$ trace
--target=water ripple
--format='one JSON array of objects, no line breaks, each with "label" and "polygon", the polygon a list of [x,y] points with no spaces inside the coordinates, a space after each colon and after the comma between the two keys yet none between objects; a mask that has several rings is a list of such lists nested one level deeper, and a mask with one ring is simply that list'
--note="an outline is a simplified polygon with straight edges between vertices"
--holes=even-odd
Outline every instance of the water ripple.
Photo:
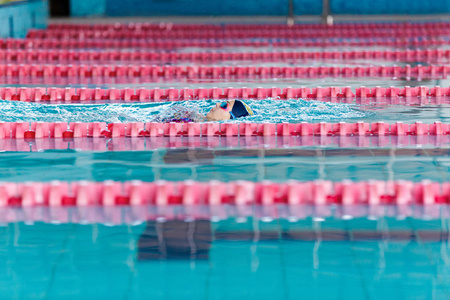
[{"label": "water ripple", "polygon": [[[184,112],[206,114],[216,101],[212,100],[199,101],[166,102],[156,103],[135,103],[131,104],[125,103],[81,104],[44,104],[8,101],[0,101],[0,111],[1,109],[0,121],[9,122],[25,121],[64,122],[143,122],[160,121],[170,118],[177,113]],[[348,104],[331,103],[315,101],[306,101],[301,99],[281,100],[250,100],[246,101],[252,108],[256,114],[254,116],[226,122],[286,122],[295,123],[299,122],[342,121],[367,118],[375,114],[373,112],[361,110],[356,105]]]}]

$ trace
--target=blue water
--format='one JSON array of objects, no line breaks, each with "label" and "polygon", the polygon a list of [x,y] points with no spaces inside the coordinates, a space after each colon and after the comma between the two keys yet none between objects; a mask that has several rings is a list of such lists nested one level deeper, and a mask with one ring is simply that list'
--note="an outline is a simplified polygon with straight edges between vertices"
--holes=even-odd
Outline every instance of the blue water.
[{"label": "blue water", "polygon": [[284,182],[290,179],[308,181],[321,179],[326,180],[339,181],[345,178],[356,181],[365,180],[409,180],[417,182],[428,179],[440,182],[449,181],[450,167],[449,150],[435,154],[432,149],[421,151],[375,151],[368,149],[318,152],[314,150],[291,150],[287,149],[271,150],[239,150],[239,148],[230,149],[162,149],[150,151],[130,151],[89,152],[69,150],[48,150],[40,152],[8,152],[0,154],[0,176],[14,182],[61,180],[65,181],[84,180],[98,181],[111,180],[123,181],[128,180],[141,180],[145,181],[166,180],[174,181],[189,180],[205,181],[212,180],[228,181],[241,180],[257,181],[268,180]]},{"label": "blue water", "polygon": [[392,299],[449,299],[450,267],[448,241],[448,220],[423,221],[409,218],[398,220],[394,218],[338,220],[330,219],[320,222],[308,218],[293,222],[282,220],[263,222],[252,219],[230,219],[212,223],[208,221],[186,222],[151,222],[134,226],[125,225],[110,227],[98,224],[88,225],[65,224],[57,225],[38,223],[30,225],[19,223],[1,227],[0,258],[1,281],[0,290],[3,299],[243,299]]},{"label": "blue water", "polygon": [[[429,179],[442,182],[450,179],[448,175],[450,164],[446,158],[447,152],[434,152],[430,149],[416,152],[389,151],[375,152],[369,149],[353,149],[360,141],[335,142],[335,147],[341,144],[348,150],[317,152],[313,146],[324,143],[316,138],[312,144],[304,140],[311,150],[288,150],[300,146],[300,138],[294,137],[284,141],[269,141],[263,149],[244,150],[238,145],[245,145],[245,140],[221,149],[220,138],[216,138],[218,149],[211,149],[206,142],[202,148],[190,149],[174,141],[172,145],[179,145],[180,149],[170,149],[170,142],[161,144],[159,140],[141,138],[140,146],[132,147],[135,142],[126,140],[120,141],[102,139],[94,142],[103,144],[97,151],[77,151],[77,141],[69,142],[60,150],[45,150],[47,146],[40,148],[37,140],[35,145],[14,147],[9,140],[0,140],[0,150],[21,149],[26,152],[5,152],[0,157],[0,176],[10,181],[91,180],[95,181],[114,180],[122,181],[135,179],[144,181],[165,180],[177,181],[184,180],[208,181],[212,179],[224,181],[239,180],[261,181],[268,180],[282,182],[292,179],[303,181],[320,179],[338,181],[344,178],[356,181],[373,179],[384,180],[407,180],[418,181]],[[378,106],[298,100],[258,100],[248,101],[257,115],[237,121],[270,122],[369,121],[382,121],[391,122],[399,120],[410,123],[415,121],[432,122],[436,120],[449,121],[444,105],[410,106]],[[1,116],[0,121],[22,121],[141,122],[158,121],[172,115],[180,109],[187,109],[205,114],[217,101],[203,101],[167,102],[143,104],[131,104],[115,103],[72,105],[57,104],[53,105],[7,101],[0,101]],[[404,148],[408,146],[429,148],[436,144],[447,143],[410,137],[408,141],[391,139],[376,148]],[[120,143],[131,147],[122,149]],[[129,149],[142,151],[116,151]],[[375,146],[378,141],[373,141],[371,145]],[[108,152],[108,148],[117,150]],[[27,152],[33,149],[39,152]],[[286,149],[278,149],[279,145]]]},{"label": "blue water", "polygon": [[[220,220],[163,220],[117,225],[109,221],[108,207],[95,211],[106,224],[57,224],[33,223],[33,212],[49,218],[59,213],[57,209],[4,209],[0,210],[0,299],[319,299],[450,299],[449,220],[437,217],[433,221],[420,216],[413,218],[400,215],[393,217],[336,218],[274,219],[233,218]],[[230,139],[208,136],[200,148],[182,144],[190,138],[78,139],[64,141],[47,139],[25,140],[0,140],[0,180],[18,182],[35,181],[116,180],[169,181],[192,180],[203,181],[218,180],[227,182],[237,180],[285,182],[289,180],[408,180],[419,182],[426,179],[441,182],[450,180],[449,140],[447,136],[421,137],[390,137],[385,140],[344,137],[331,144],[325,143],[326,137],[305,138],[300,148],[300,136],[271,140],[255,137]],[[394,121],[431,123],[435,121],[450,122],[449,104],[434,105],[428,97],[408,106],[398,105],[329,103],[296,99],[278,101],[274,99],[248,101],[257,115],[233,122],[355,122]],[[114,103],[70,105],[0,101],[0,121],[133,122],[161,121],[184,109],[204,114],[216,103],[211,101],[136,104]],[[32,83],[38,85],[115,88],[126,87],[223,87],[352,86],[386,86],[449,85],[446,80],[411,81],[397,78],[348,79],[344,78],[241,80],[237,79],[160,81],[106,79],[78,82],[64,77]],[[1,223],[11,215],[22,216],[25,222]],[[101,145],[94,151],[76,150],[84,141],[86,145]],[[22,86],[31,83],[22,78],[10,83]],[[235,216],[233,209],[224,205],[223,209]],[[249,147],[243,146],[251,139],[257,140]],[[53,145],[62,150],[45,150]]]},{"label": "blue water", "polygon": [[[0,230],[0,294],[4,299],[242,299],[450,299],[449,223],[447,219],[427,220],[400,217],[368,218],[345,220],[335,218],[294,220],[279,219],[262,221],[244,218],[194,222],[172,221],[109,226],[100,224],[50,224],[26,222],[3,224]],[[146,151],[106,151],[42,150],[38,152],[5,152],[0,154],[0,177],[15,182],[60,180],[64,181],[85,180],[99,181],[110,180],[176,181],[183,180],[239,180],[284,182],[291,179],[306,181],[319,179],[339,181],[343,178],[353,180],[411,180],[417,182],[427,179],[441,182],[450,180],[449,150],[421,149],[420,142],[412,149],[392,149],[405,146],[394,138],[385,146],[366,149],[312,146],[301,149],[271,146],[265,149],[221,148],[154,148],[155,139],[139,139],[147,146]],[[383,120],[389,122],[401,119],[405,122],[447,120],[446,105],[409,106],[338,104],[298,100],[248,101],[258,114],[246,120],[275,122],[362,121]],[[216,102],[204,101],[172,103],[132,104],[111,103],[82,105],[42,104],[0,101],[1,121],[65,121],[146,122],[161,119],[182,107],[204,113]],[[120,146],[121,141],[101,139],[100,143]],[[0,150],[5,146],[11,140],[0,140]]]},{"label": "blue water", "polygon": [[[432,123],[436,121],[450,122],[450,116],[448,112],[449,104],[442,104],[436,105],[428,104],[429,100],[413,101],[417,104],[402,105],[339,103],[334,103],[323,101],[295,99],[285,100],[267,99],[265,100],[246,100],[256,114],[252,116],[235,120],[229,120],[225,122],[267,122],[276,123],[287,122],[291,123],[308,122],[355,122],[360,121],[371,122],[382,121],[390,123],[397,121],[402,121],[406,123],[421,121],[425,123]],[[0,121],[7,122],[15,122],[20,121],[29,122],[33,121],[56,122],[105,122],[109,123],[120,122],[157,122],[172,118],[176,113],[183,112],[199,113],[204,115],[219,101],[213,100],[189,101],[126,104],[121,103],[83,104],[45,104],[11,101],[0,101]],[[385,104],[390,99],[384,99]]]},{"label": "blue water", "polygon": [[[143,122],[160,121],[165,118],[171,118],[176,112],[185,110],[198,112],[204,115],[219,101],[207,100],[209,101],[196,101],[168,102],[145,104],[121,104],[63,105],[52,105],[7,101],[0,101],[0,108],[1,112],[0,121],[10,122],[19,121],[42,121],[53,122],[58,121],[77,122]],[[307,101],[299,99],[284,101],[265,100],[259,101],[247,101],[256,114],[253,116],[233,122],[261,122],[266,121],[277,122],[320,121],[361,119],[374,113],[367,111],[363,111],[354,105],[348,104],[338,104],[314,101]]]}]

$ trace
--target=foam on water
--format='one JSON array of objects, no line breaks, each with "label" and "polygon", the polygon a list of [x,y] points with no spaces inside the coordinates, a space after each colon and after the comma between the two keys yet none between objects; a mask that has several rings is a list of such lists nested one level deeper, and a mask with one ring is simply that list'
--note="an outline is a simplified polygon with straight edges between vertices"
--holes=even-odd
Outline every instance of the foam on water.
[{"label": "foam on water", "polygon": [[[185,112],[195,114],[200,113],[204,115],[218,102],[210,99],[205,101],[194,101],[126,104],[122,103],[86,104],[75,105],[71,104],[43,104],[8,101],[0,101],[0,122],[33,121],[56,122],[58,121],[75,122],[142,122],[161,121],[172,118],[176,113]],[[376,113],[359,109],[356,105],[350,104],[329,103],[316,101],[307,101],[300,99],[295,99],[282,101],[267,99],[261,100],[246,101],[256,114],[250,117],[226,122],[289,122],[293,123],[305,121],[310,122],[362,119],[367,118]]]}]

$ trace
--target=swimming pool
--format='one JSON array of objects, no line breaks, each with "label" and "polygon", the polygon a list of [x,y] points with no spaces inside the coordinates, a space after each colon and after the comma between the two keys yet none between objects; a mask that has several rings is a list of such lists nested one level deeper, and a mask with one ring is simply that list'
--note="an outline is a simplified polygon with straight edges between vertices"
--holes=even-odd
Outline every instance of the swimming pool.
[{"label": "swimming pool", "polygon": [[[332,123],[387,124],[393,128],[399,124],[435,124],[450,124],[448,82],[444,75],[434,76],[433,64],[445,64],[449,56],[447,34],[440,32],[438,38],[407,38],[396,41],[392,38],[254,39],[215,40],[209,49],[206,40],[182,41],[188,48],[167,40],[153,41],[161,65],[191,67],[214,65],[228,72],[227,66],[251,66],[268,70],[298,66],[315,66],[308,76],[297,78],[278,76],[187,76],[117,76],[115,72],[85,77],[53,74],[25,75],[20,72],[0,75],[0,86],[36,88],[1,90],[0,114],[0,200],[1,264],[0,294],[6,299],[149,299],[233,299],[245,297],[251,299],[380,299],[445,299],[450,298],[448,196],[450,136],[446,130],[434,130],[379,133],[374,130],[341,132],[325,126]],[[102,41],[67,39],[30,39],[0,41],[0,62],[30,69],[32,64],[53,70],[72,64],[111,68],[121,64],[131,69],[140,65],[154,63],[155,59],[127,59],[125,52],[144,54],[145,41],[126,39],[121,43],[113,37]],[[188,134],[179,128],[171,134],[151,134],[148,126],[161,122],[183,109],[206,113],[213,104],[226,98],[229,93],[240,93],[257,115],[241,120],[202,124],[217,131]],[[286,196],[270,195],[276,203],[235,203],[237,190],[231,187],[233,183],[316,184],[319,189],[335,182],[325,200],[294,206]],[[222,185],[223,198],[218,208],[188,205],[180,199],[180,188],[176,182]],[[359,68],[403,67],[408,63],[414,67],[421,62],[428,77],[392,76],[382,72],[371,77],[345,76],[319,76],[318,69],[327,67],[350,68],[358,75]],[[377,196],[382,204],[350,204],[333,194],[339,191],[338,183],[356,186],[363,181],[390,185]],[[125,185],[156,183],[171,190],[165,196],[170,204],[135,205]],[[241,132],[248,122],[259,124],[301,123],[322,124],[327,130],[309,134],[295,132],[262,134]],[[106,181],[105,186],[116,186],[112,181],[126,184],[101,191],[116,202],[89,204],[77,202],[77,187]],[[431,203],[394,202],[393,197],[404,199],[401,188],[415,185],[425,186],[420,195],[431,192]],[[328,53],[303,59],[287,59],[288,55],[273,55],[269,60],[258,54],[279,52]],[[106,133],[93,136],[75,133],[75,121],[82,131],[95,122]],[[135,124],[142,133],[127,134],[119,125],[117,135],[106,124]],[[387,53],[381,45],[425,48],[419,55],[401,48]],[[47,136],[51,124],[70,134],[54,138]],[[344,58],[327,60],[332,52],[356,52]],[[309,88],[304,97],[289,97],[302,86]],[[178,59],[172,54],[198,56],[203,60]],[[88,49],[84,61],[74,57],[81,49]],[[337,87],[329,97],[330,90],[317,92],[317,86]],[[361,96],[361,86],[384,88],[366,91]],[[15,48],[31,47],[14,53],[14,59],[7,58]],[[37,136],[37,125],[44,129],[44,137]],[[247,53],[225,57],[216,53]],[[55,46],[72,50],[46,50]],[[33,47],[41,47],[37,55],[32,55]],[[52,90],[53,86],[77,89]],[[114,50],[122,44],[131,49]],[[221,59],[208,62],[208,55]],[[350,86],[352,95],[342,92]],[[122,59],[106,59],[117,54]],[[404,88],[426,86],[421,90]],[[209,99],[216,92],[220,99]],[[282,96],[268,97],[269,93]]]},{"label": "swimming pool", "polygon": [[399,220],[395,218],[339,220],[331,219],[321,222],[315,221],[311,218],[295,222],[280,220],[265,222],[249,219],[230,219],[217,222],[201,221],[150,222],[136,226],[126,225],[110,227],[101,224],[87,225],[66,224],[56,225],[38,223],[31,225],[21,223],[11,224],[0,229],[4,236],[1,247],[3,283],[0,289],[4,298],[98,298],[161,299],[184,298],[231,299],[245,297],[251,299],[271,298],[296,299],[300,297],[338,299],[414,298],[419,299],[448,299],[448,220],[422,221],[410,218]]},{"label": "swimming pool", "polygon": [[243,150],[238,147],[220,150],[206,149],[166,149],[128,152],[124,151],[97,152],[88,152],[69,150],[49,150],[37,152],[13,152],[3,153],[0,163],[0,173],[11,182],[60,180],[64,181],[85,180],[99,181],[110,180],[122,181],[127,180],[141,180],[145,181],[166,180],[174,181],[189,180],[205,181],[212,180],[228,181],[235,180],[244,180],[255,181],[268,180],[282,182],[292,179],[303,181],[308,181],[321,179],[326,180],[339,181],[345,178],[356,181],[373,179],[380,180],[406,180],[419,181],[427,179],[440,182],[448,181],[449,161],[447,157],[449,150],[434,151],[430,149],[379,150],[361,149],[324,150],[252,149]]}]

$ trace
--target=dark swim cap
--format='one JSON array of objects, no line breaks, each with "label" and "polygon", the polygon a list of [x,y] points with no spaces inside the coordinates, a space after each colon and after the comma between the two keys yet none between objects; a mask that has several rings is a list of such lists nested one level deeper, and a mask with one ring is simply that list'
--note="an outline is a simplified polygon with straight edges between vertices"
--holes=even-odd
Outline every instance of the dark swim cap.
[{"label": "dark swim cap", "polygon": [[233,107],[230,113],[232,119],[249,116],[254,114],[250,107],[246,104],[243,102],[239,100],[235,100]]}]

